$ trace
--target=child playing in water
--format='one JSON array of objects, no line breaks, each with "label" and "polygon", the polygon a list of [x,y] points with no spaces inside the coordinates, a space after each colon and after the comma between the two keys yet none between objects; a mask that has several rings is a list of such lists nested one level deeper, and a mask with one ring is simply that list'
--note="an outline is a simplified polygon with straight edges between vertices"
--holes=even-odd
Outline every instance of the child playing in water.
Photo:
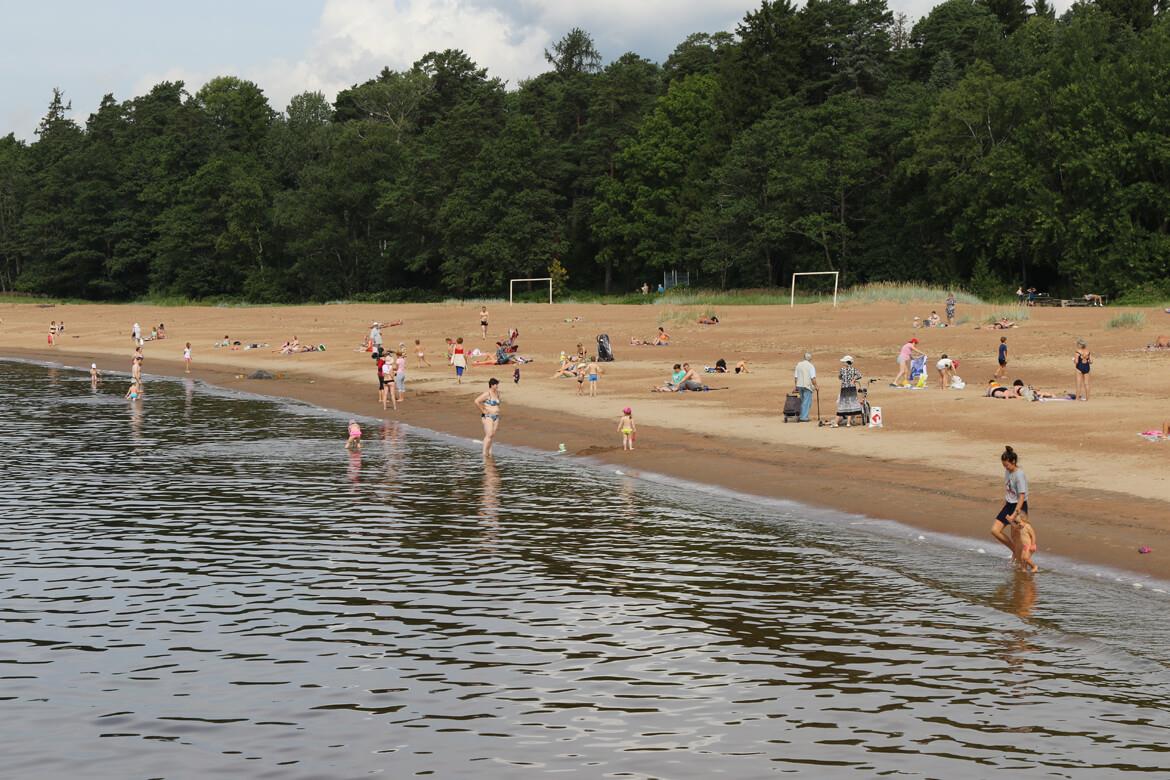
[{"label": "child playing in water", "polygon": [[362,431],[356,420],[350,419],[348,426],[348,438],[345,446],[347,450],[361,450],[361,441]]},{"label": "child playing in water", "polygon": [[431,366],[425,357],[425,351],[421,344],[421,340],[416,339],[414,343],[419,368]]},{"label": "child playing in water", "polygon": [[90,373],[91,387],[96,388],[100,384],[101,378],[100,373],[95,363],[91,363]]},{"label": "child playing in water", "polygon": [[1012,528],[1012,537],[1015,547],[1017,561],[1022,567],[1034,573],[1038,571],[1038,566],[1032,561],[1032,555],[1037,549],[1037,535],[1034,527],[1030,524],[1027,514],[1021,512]]},{"label": "child playing in water", "polygon": [[132,380],[128,390],[124,398],[133,401],[137,401],[141,393],[140,392],[140,388],[138,382]]},{"label": "child playing in water", "polygon": [[618,430],[622,435],[623,450],[634,450],[634,438],[636,434],[636,427],[632,419],[632,411],[630,407],[627,407],[622,410],[622,416],[619,421]]},{"label": "child playing in water", "polygon": [[190,368],[192,359],[192,350],[191,343],[187,341],[183,353],[183,359],[185,363],[185,372],[189,373],[191,372]]}]

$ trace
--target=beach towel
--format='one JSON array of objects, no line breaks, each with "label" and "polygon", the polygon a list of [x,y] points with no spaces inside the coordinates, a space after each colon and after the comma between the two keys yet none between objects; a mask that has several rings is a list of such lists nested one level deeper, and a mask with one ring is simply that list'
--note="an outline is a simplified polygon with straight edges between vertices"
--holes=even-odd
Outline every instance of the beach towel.
[{"label": "beach towel", "polygon": [[923,355],[911,359],[909,381],[911,385],[921,388],[925,387],[927,356]]}]

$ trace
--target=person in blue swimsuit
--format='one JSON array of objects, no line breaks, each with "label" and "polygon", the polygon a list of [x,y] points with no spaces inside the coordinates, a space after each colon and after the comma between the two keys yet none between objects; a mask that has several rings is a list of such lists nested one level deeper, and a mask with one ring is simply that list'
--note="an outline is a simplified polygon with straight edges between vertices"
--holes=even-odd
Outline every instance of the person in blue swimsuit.
[{"label": "person in blue swimsuit", "polygon": [[479,409],[484,431],[482,452],[484,457],[488,458],[492,456],[492,444],[499,425],[501,400],[499,393],[499,379],[491,378],[488,383],[488,389],[475,399],[475,405]]}]

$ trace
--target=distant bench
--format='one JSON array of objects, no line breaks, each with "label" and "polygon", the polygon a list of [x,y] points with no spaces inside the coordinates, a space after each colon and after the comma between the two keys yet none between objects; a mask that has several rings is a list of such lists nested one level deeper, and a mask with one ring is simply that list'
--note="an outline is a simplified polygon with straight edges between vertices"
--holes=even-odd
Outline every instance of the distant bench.
[{"label": "distant bench", "polygon": [[[1032,306],[1067,307],[1090,307],[1096,305],[1091,301],[1083,298],[1071,299],[1063,299],[1053,298],[1047,295],[1037,295],[1032,302]],[[1101,306],[1107,305],[1107,297],[1101,296]]]}]

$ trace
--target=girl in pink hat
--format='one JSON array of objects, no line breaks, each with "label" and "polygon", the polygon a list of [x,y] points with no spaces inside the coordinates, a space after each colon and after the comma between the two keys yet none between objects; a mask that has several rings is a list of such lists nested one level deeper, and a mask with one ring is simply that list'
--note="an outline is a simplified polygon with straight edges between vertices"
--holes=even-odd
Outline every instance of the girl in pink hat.
[{"label": "girl in pink hat", "polygon": [[618,430],[622,435],[623,450],[633,450],[636,433],[636,426],[632,418],[632,411],[630,407],[627,407],[622,410],[622,416],[619,421]]}]

